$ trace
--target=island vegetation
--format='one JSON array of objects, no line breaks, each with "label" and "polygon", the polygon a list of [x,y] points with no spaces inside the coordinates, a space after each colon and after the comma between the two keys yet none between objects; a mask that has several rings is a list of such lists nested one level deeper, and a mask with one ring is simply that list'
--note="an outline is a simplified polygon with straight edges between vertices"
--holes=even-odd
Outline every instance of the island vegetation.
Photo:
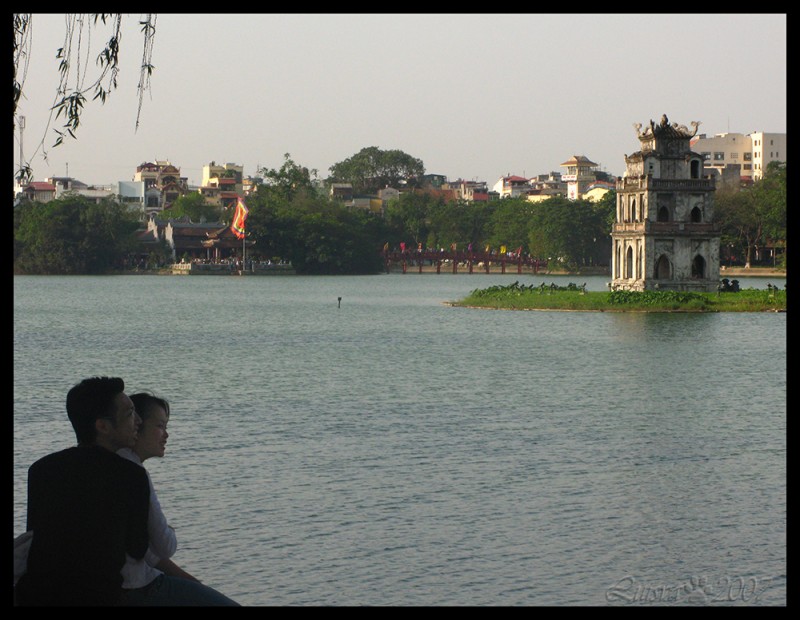
[{"label": "island vegetation", "polygon": [[711,293],[680,291],[586,291],[584,286],[571,283],[564,287],[546,283],[525,285],[517,281],[508,285],[498,285],[472,291],[466,298],[450,304],[455,306],[490,309],[521,310],[628,312],[692,312],[697,313],[720,312],[785,312],[787,304],[786,290],[769,284],[766,289],[747,288],[735,291],[727,290],[721,285],[717,292]]}]

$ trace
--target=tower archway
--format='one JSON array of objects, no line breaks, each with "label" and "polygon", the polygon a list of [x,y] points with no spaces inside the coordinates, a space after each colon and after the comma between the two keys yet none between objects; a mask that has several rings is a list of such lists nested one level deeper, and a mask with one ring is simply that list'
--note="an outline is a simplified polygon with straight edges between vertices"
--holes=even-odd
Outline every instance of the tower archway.
[{"label": "tower archway", "polygon": [[667,256],[662,254],[659,258],[656,264],[655,271],[655,278],[657,279],[664,280],[671,279],[672,275],[671,274],[672,270],[671,268],[671,264]]},{"label": "tower archway", "polygon": [[625,276],[624,277],[629,279],[633,277],[633,268],[634,264],[633,255],[633,248],[629,246],[625,254],[625,265],[624,263]]},{"label": "tower archway", "polygon": [[692,261],[691,273],[691,277],[694,278],[701,279],[705,277],[706,267],[706,262],[703,256],[697,254]]}]

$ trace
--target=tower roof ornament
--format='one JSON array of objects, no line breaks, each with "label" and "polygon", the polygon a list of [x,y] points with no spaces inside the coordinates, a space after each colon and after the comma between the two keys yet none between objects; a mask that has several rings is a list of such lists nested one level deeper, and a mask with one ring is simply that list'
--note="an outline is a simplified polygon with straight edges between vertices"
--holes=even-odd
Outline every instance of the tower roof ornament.
[{"label": "tower roof ornament", "polygon": [[655,136],[665,138],[690,138],[696,135],[699,128],[700,122],[694,121],[690,122],[691,129],[685,125],[674,122],[670,124],[667,114],[663,114],[658,125],[651,119],[648,126],[641,132],[642,123],[634,123],[633,125],[640,140],[645,140]]}]

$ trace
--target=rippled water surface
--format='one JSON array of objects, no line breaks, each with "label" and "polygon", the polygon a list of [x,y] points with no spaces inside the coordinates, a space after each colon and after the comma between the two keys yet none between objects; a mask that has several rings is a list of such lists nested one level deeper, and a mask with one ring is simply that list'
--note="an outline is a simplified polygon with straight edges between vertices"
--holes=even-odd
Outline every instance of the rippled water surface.
[{"label": "rippled water surface", "polygon": [[[147,461],[163,507],[179,536],[178,564],[245,605],[646,605],[650,604],[785,605],[786,597],[786,314],[630,314],[488,311],[450,307],[443,303],[492,284],[541,283],[534,275],[396,274],[370,277],[14,277],[14,532],[24,531],[26,469],[37,457],[75,443],[63,406],[67,389],[86,375],[122,375],[129,390],[154,389],[172,402],[168,456]],[[604,290],[606,279],[587,278],[589,290]],[[749,278],[742,286],[764,288],[767,282]],[[563,286],[575,278],[547,276]]]}]

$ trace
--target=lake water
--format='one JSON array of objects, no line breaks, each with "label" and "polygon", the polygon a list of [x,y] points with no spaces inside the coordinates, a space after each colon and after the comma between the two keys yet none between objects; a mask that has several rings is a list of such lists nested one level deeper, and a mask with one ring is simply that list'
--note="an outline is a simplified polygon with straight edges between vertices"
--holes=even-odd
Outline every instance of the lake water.
[{"label": "lake water", "polygon": [[[586,281],[588,290],[606,290],[603,277],[460,274],[393,274],[367,277],[219,276],[14,277],[14,533],[25,531],[26,468],[39,457],[75,443],[63,406],[68,388],[83,378],[95,375],[123,376],[128,392],[149,388],[171,400],[172,412],[166,458],[146,461],[165,511],[178,533],[177,563],[242,604],[292,606],[785,605],[787,597],[786,522],[786,390],[787,318],[786,313],[648,314],[492,311],[450,307],[444,303],[493,284]],[[741,286],[761,288],[784,281],[742,277]]]}]

